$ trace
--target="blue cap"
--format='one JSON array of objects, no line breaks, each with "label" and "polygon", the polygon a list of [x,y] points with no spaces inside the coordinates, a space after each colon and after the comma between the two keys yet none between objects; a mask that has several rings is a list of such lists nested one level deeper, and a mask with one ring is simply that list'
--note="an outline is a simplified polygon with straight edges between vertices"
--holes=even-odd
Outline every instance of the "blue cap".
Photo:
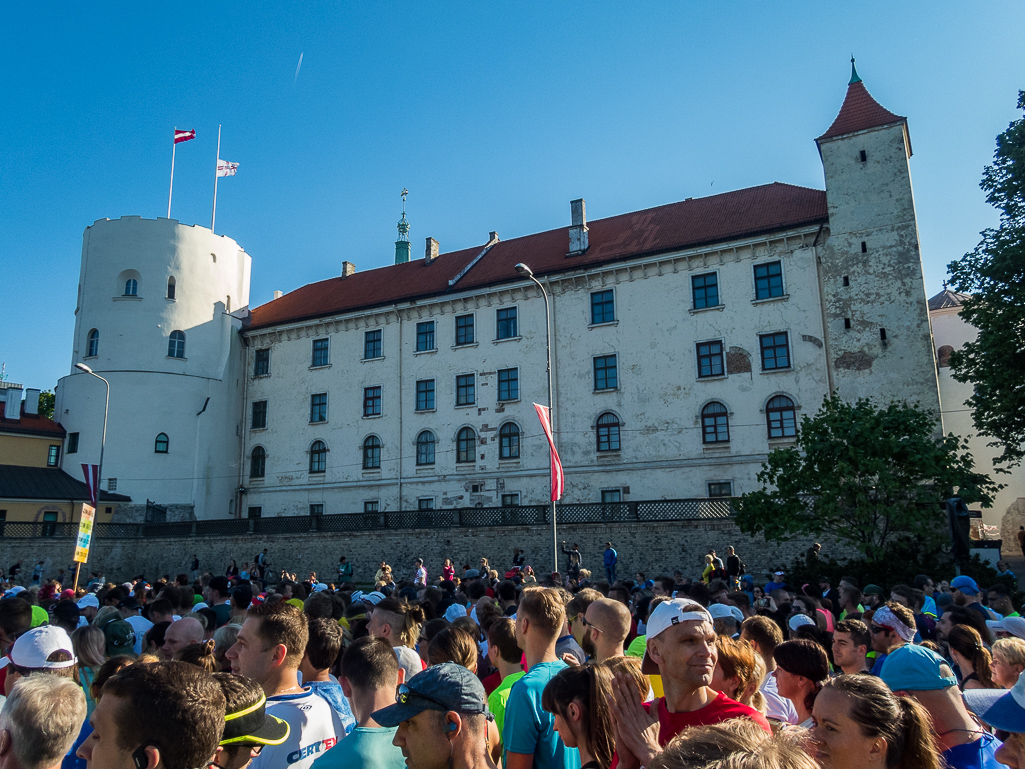
[{"label": "blue cap", "polygon": [[966,689],[963,694],[966,704],[984,722],[997,729],[1013,733],[1025,733],[1025,673],[1023,673],[1011,690],[995,689]]},{"label": "blue cap", "polygon": [[412,677],[408,683],[400,686],[395,704],[374,712],[371,717],[383,727],[395,727],[426,710],[445,712],[453,711],[461,714],[490,716],[487,704],[487,695],[479,679],[465,667],[449,662],[433,666]]},{"label": "blue cap", "polygon": [[953,579],[950,583],[951,588],[956,589],[967,595],[978,595],[980,591],[978,586],[974,579],[964,574]]},{"label": "blue cap", "polygon": [[942,690],[957,685],[957,681],[949,664],[941,657],[927,648],[910,644],[906,644],[892,651],[885,659],[880,672],[880,678],[894,692],[906,691],[910,692]]}]

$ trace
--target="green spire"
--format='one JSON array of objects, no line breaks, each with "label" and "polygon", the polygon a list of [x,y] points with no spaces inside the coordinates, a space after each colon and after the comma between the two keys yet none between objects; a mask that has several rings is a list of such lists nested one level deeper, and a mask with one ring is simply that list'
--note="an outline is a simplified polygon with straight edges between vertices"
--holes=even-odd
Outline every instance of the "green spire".
[{"label": "green spire", "polygon": [[852,74],[848,85],[851,85],[862,82],[862,80],[858,74],[855,65],[855,59],[853,54],[851,60],[852,70]]},{"label": "green spire", "polygon": [[408,190],[404,188],[401,194],[402,202],[402,216],[397,226],[398,232],[398,238],[395,244],[395,263],[398,264],[408,262],[410,259],[411,246],[408,239],[408,234],[410,226],[406,218],[404,206]]}]

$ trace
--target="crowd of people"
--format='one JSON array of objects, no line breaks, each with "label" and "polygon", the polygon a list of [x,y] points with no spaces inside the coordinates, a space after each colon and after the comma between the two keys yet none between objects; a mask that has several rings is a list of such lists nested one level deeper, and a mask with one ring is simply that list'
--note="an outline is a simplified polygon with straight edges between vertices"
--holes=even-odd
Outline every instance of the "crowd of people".
[{"label": "crowd of people", "polygon": [[1005,578],[983,588],[967,575],[942,582],[921,574],[910,584],[862,585],[856,577],[793,586],[779,570],[757,585],[731,547],[723,560],[710,551],[700,575],[615,578],[616,553],[609,542],[602,562],[606,579],[592,580],[576,546],[562,548],[570,566],[565,573],[535,574],[518,550],[500,570],[484,556],[476,567],[413,560],[400,576],[382,561],[372,583],[354,583],[352,566],[340,558],[337,579],[269,573],[266,550],[250,563],[229,563],[226,574],[203,572],[194,556],[178,576],[111,584],[97,573],[77,592],[40,577],[27,587],[6,581],[0,605],[0,767],[113,769],[281,768],[452,769],[505,766],[509,769],[867,769],[971,769],[1005,765],[1025,768],[1025,618],[1019,617],[1016,586]]}]

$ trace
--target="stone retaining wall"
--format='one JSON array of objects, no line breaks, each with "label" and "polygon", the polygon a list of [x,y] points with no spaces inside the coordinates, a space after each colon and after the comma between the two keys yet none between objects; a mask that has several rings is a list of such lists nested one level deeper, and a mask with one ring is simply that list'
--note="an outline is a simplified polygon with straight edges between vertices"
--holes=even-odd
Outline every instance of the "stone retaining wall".
[{"label": "stone retaining wall", "polygon": [[[124,539],[94,539],[89,561],[82,573],[101,569],[109,580],[118,581],[143,573],[149,578],[186,572],[193,552],[198,555],[202,570],[222,575],[230,558],[247,562],[266,546],[271,568],[292,570],[304,578],[313,569],[326,581],[334,580],[339,557],[344,554],[353,565],[355,582],[370,582],[382,558],[392,565],[398,579],[413,574],[412,558],[422,556],[432,578],[439,575],[444,557],[451,557],[457,568],[467,563],[475,567],[483,555],[497,568],[508,568],[514,548],[523,548],[527,561],[539,574],[552,569],[551,529],[539,526],[510,527],[381,531],[346,533],[304,533],[295,535]],[[713,547],[724,558],[727,545],[733,545],[757,580],[806,551],[812,540],[803,538],[780,544],[766,543],[762,538],[743,535],[732,521],[684,521],[665,523],[572,524],[559,528],[559,540],[579,543],[584,567],[591,569],[597,579],[604,578],[602,559],[605,542],[611,540],[619,555],[618,576],[625,579],[642,570],[649,578],[679,570],[688,576],[700,575],[706,551]],[[72,561],[73,539],[0,539],[0,562],[7,566],[21,560],[25,579],[38,559],[45,559],[49,577]],[[850,554],[827,546],[822,556],[845,557]]]}]

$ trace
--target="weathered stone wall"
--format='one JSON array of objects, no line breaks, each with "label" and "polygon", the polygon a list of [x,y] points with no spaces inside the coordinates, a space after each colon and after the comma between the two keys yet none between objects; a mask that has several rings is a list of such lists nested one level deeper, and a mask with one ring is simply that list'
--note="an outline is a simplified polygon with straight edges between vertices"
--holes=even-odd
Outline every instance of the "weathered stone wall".
[{"label": "weathered stone wall", "polygon": [[[496,568],[508,568],[514,548],[523,548],[528,562],[540,573],[551,569],[551,530],[545,526],[381,531],[348,533],[304,533],[295,535],[125,539],[94,539],[90,560],[83,573],[101,568],[109,580],[122,580],[143,573],[149,578],[186,572],[191,554],[198,554],[202,569],[222,574],[231,557],[242,563],[266,547],[271,568],[292,570],[304,577],[313,569],[324,579],[334,579],[339,556],[344,555],[353,563],[356,582],[370,581],[381,559],[389,561],[399,578],[412,574],[412,558],[423,557],[432,577],[439,576],[444,557],[451,557],[458,568],[467,562],[476,567],[481,556],[486,556]],[[559,528],[559,539],[579,543],[585,568],[591,569],[597,578],[603,578],[602,557],[605,542],[611,540],[619,554],[618,577],[630,577],[642,570],[649,578],[679,569],[687,576],[699,576],[707,549],[714,548],[723,556],[728,545],[733,545],[758,581],[773,569],[786,564],[809,548],[810,539],[799,539],[783,544],[768,544],[760,537],[743,536],[732,522],[687,521],[667,523],[631,524],[577,524]],[[24,566],[45,558],[50,576],[70,561],[74,544],[71,540],[0,539],[0,562],[6,565],[21,560]],[[844,557],[845,552],[824,543],[824,556]]]}]

